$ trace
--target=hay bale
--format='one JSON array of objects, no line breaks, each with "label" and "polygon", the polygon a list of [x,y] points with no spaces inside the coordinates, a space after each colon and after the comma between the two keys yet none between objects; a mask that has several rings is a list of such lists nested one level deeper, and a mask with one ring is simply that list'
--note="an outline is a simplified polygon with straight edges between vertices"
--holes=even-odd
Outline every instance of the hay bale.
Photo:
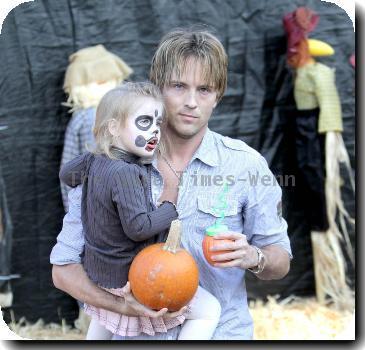
[{"label": "hay bale", "polygon": [[[349,340],[354,339],[355,326],[354,313],[347,310],[341,310],[337,309],[332,305],[323,305],[318,303],[315,298],[307,298],[289,297],[279,302],[277,296],[270,296],[265,304],[262,300],[251,301],[249,305],[250,311],[254,320],[254,340]],[[60,324],[44,324],[43,320],[39,320],[33,324],[28,323],[23,317],[18,323],[13,322],[9,325],[10,329],[20,336],[26,338],[34,340],[85,340],[85,332],[67,325],[65,321]]]},{"label": "hay bale", "polygon": [[346,329],[354,318],[354,313],[347,310],[339,310],[330,305],[325,306],[317,302],[315,298],[303,299],[305,298],[290,297],[280,302],[277,301],[279,297],[269,296],[267,304],[260,300],[250,302],[250,311],[254,320],[254,340],[325,340],[344,339],[350,339],[355,328]]}]

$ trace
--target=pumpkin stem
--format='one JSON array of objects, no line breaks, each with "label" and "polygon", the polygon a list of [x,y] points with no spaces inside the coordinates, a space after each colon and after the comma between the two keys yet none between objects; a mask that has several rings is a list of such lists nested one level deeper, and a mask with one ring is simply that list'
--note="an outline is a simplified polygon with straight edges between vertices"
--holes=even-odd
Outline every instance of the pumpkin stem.
[{"label": "pumpkin stem", "polygon": [[181,221],[177,219],[177,220],[172,221],[168,236],[165,243],[162,250],[166,250],[171,252],[174,253],[180,248],[181,244]]}]

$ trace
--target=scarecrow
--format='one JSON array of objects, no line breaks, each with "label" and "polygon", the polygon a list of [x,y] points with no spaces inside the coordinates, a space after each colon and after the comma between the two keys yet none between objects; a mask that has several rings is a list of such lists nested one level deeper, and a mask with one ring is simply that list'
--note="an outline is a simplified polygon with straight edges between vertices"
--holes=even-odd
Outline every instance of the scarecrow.
[{"label": "scarecrow", "polygon": [[347,223],[355,224],[353,220],[344,207],[341,194],[340,162],[345,164],[349,174],[349,181],[354,192],[354,181],[349,158],[342,136],[343,127],[342,120],[341,104],[335,82],[335,73],[333,69],[315,60],[314,57],[333,55],[334,51],[331,46],[321,41],[307,38],[308,34],[315,29],[320,17],[309,8],[299,7],[293,12],[286,14],[283,19],[283,23],[287,37],[287,63],[294,71],[295,76],[294,85],[294,96],[297,109],[296,116],[296,151],[299,174],[297,184],[304,188],[305,203],[310,203],[306,209],[306,217],[310,226],[313,254],[316,291],[316,295],[319,302],[324,303],[329,300],[339,307],[351,307],[352,292],[347,283],[346,276],[346,263],[341,246],[343,242],[347,250],[347,254],[353,265],[354,261],[353,251],[347,229]]},{"label": "scarecrow", "polygon": [[[114,88],[130,75],[133,71],[122,59],[105,49],[103,44],[84,48],[72,54],[69,58],[69,65],[66,71],[63,88],[68,97],[67,102],[62,104],[69,107],[73,114],[66,130],[61,166],[81,154],[94,145],[94,139],[92,131],[94,123],[96,108],[99,102],[106,92]],[[64,207],[66,212],[68,211],[68,204],[67,195],[70,188],[61,183],[61,190]]]}]

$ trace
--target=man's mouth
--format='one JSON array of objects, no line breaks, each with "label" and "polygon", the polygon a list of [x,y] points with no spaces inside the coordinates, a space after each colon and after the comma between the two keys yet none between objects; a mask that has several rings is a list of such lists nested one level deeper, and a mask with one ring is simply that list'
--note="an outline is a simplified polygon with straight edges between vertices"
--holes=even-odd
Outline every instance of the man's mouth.
[{"label": "man's mouth", "polygon": [[192,119],[198,119],[198,117],[194,115],[184,113],[180,113],[181,116]]},{"label": "man's mouth", "polygon": [[147,144],[145,148],[146,151],[151,152],[155,149],[158,143],[158,139],[157,137],[153,137],[147,141]]}]

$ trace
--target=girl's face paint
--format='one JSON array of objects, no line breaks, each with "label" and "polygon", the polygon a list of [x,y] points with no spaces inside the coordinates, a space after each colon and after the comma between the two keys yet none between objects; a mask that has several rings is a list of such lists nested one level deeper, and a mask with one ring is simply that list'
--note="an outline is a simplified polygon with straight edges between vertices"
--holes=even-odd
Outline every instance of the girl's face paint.
[{"label": "girl's face paint", "polygon": [[144,137],[140,135],[138,136],[137,137],[135,141],[135,145],[138,147],[145,147],[147,143],[147,142],[144,138]]},{"label": "girl's face paint", "polygon": [[154,153],[161,136],[160,127],[162,122],[163,106],[161,102],[149,97],[141,97],[138,102],[140,102],[140,107],[131,115],[127,119],[124,127],[121,127],[119,134],[116,138],[115,146],[119,147],[140,157],[152,157]]}]

